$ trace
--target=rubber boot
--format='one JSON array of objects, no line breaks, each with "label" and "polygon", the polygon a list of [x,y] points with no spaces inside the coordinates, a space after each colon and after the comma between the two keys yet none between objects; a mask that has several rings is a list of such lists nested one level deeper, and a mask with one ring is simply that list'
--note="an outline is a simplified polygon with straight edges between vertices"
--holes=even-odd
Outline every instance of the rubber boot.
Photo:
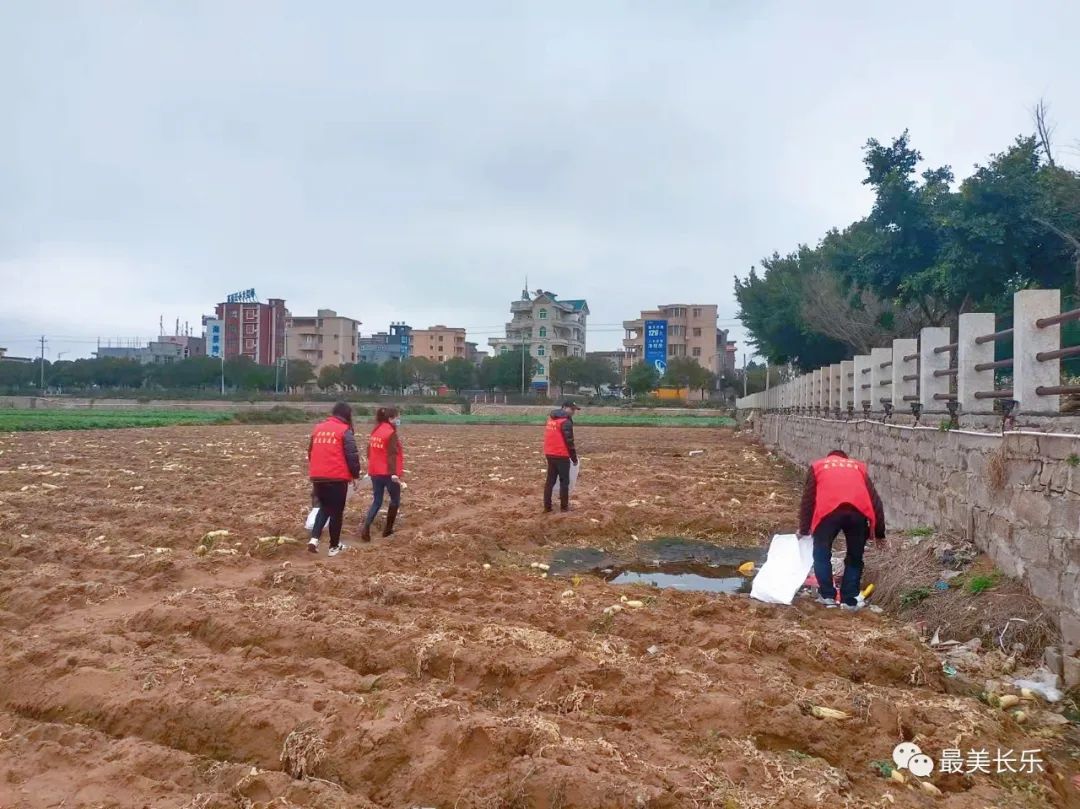
[{"label": "rubber boot", "polygon": [[382,535],[384,538],[390,536],[394,533],[393,529],[399,507],[391,505],[388,509],[384,530]]},{"label": "rubber boot", "polygon": [[364,542],[371,542],[371,524],[369,521],[365,520],[361,535],[361,540]]}]

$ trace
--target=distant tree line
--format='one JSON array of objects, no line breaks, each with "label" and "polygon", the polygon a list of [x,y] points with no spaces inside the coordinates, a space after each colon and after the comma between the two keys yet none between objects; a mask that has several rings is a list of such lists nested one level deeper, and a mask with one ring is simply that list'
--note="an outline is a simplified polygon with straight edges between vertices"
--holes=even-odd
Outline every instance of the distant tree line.
[{"label": "distant tree line", "polygon": [[791,363],[805,370],[834,363],[888,344],[895,337],[915,336],[924,325],[955,325],[959,314],[971,311],[997,312],[1003,329],[1010,321],[1013,292],[1025,288],[1060,288],[1072,300],[1080,287],[1080,175],[1055,162],[1044,107],[1041,103],[1036,112],[1036,135],[1019,138],[956,186],[950,167],[921,168],[922,155],[912,147],[907,131],[887,145],[870,139],[864,148],[865,184],[874,190],[874,203],[869,215],[847,226],[830,230],[815,246],[803,245],[784,255],[775,253],[734,283],[740,316],[758,353],[773,363]]}]

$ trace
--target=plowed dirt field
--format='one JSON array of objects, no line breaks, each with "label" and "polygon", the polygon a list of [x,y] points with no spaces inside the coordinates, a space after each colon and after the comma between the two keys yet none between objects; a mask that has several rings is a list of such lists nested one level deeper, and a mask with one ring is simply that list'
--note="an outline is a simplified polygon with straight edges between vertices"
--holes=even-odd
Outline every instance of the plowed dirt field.
[{"label": "plowed dirt field", "polygon": [[[1045,773],[1034,775],[932,775],[941,796],[883,778],[870,763],[889,760],[898,741],[913,740],[934,756],[949,747],[1051,751],[1056,741],[969,697],[950,695],[937,660],[903,627],[884,616],[840,614],[799,600],[794,607],[766,606],[745,597],[606,585],[599,577],[551,578],[530,565],[569,545],[619,552],[660,536],[690,537],[742,548],[761,544],[774,530],[794,528],[800,476],[745,439],[727,430],[578,428],[583,470],[570,515],[542,515],[539,496],[544,472],[537,428],[405,426],[407,487],[397,535],[361,546],[356,540],[367,491],[351,496],[345,534],[351,550],[333,559],[261,537],[305,538],[301,523],[309,506],[304,427],[198,427],[0,436],[0,807],[492,807],[784,807],[939,806],[955,808],[1068,805],[1070,786],[1049,752]],[[195,552],[206,533],[227,529],[205,556]],[[816,719],[812,705],[844,711],[849,719]],[[603,614],[624,595],[645,605]]]}]

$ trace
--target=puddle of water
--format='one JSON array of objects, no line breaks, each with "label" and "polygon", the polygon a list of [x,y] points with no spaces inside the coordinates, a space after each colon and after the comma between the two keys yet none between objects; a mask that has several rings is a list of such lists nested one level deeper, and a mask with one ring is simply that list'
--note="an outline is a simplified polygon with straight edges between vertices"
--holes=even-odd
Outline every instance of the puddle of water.
[{"label": "puddle of water", "polygon": [[670,537],[642,543],[616,556],[596,548],[563,548],[551,557],[551,576],[567,576],[578,574],[598,575],[613,584],[644,584],[657,587],[699,592],[716,592],[733,594],[750,592],[752,577],[739,575],[737,567],[750,560],[759,568],[767,554],[763,548],[735,548],[719,546],[699,540]]},{"label": "puddle of water", "polygon": [[713,566],[698,564],[667,563],[657,567],[645,568],[640,567],[616,569],[603,577],[611,584],[646,584],[651,586],[697,592],[750,593],[752,578],[739,574],[736,568],[727,565]]}]

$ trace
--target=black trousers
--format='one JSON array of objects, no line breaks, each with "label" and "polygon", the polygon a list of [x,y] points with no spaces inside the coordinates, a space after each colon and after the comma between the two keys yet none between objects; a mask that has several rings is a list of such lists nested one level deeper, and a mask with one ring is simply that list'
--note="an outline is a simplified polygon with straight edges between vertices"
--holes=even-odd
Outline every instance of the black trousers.
[{"label": "black trousers", "polygon": [[555,484],[558,480],[560,487],[560,503],[562,511],[567,511],[569,507],[569,487],[571,462],[569,458],[546,456],[548,467],[547,478],[544,493],[544,506],[546,510],[552,510],[552,497]]},{"label": "black trousers", "polygon": [[318,499],[319,509],[311,534],[312,538],[319,538],[325,526],[329,523],[330,547],[335,547],[339,545],[349,482],[343,481],[322,481],[313,483],[313,496]]},{"label": "black trousers", "polygon": [[836,592],[832,576],[831,556],[833,543],[840,532],[844,532],[846,549],[840,596],[843,603],[853,606],[860,591],[864,552],[869,533],[869,524],[865,516],[854,508],[842,506],[822,519],[813,534],[813,551],[815,576],[818,582],[820,596],[830,600],[835,598]]}]

